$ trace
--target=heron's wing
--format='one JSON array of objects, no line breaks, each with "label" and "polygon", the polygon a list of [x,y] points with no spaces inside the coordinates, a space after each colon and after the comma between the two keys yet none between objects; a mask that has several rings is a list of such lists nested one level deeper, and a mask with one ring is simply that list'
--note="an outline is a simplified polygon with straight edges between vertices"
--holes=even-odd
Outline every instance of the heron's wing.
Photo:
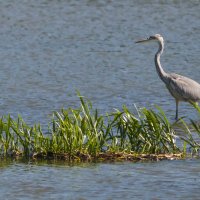
[{"label": "heron's wing", "polygon": [[172,95],[179,100],[190,101],[196,101],[200,100],[200,84],[193,80],[187,77],[186,77],[176,74],[172,73],[174,74],[170,74],[169,78],[170,80],[168,85],[167,86]]}]

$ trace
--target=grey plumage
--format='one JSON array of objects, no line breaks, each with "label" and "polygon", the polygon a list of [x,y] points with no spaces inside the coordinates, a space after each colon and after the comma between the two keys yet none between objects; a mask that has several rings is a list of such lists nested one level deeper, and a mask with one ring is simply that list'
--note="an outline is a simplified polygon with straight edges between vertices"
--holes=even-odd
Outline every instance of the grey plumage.
[{"label": "grey plumage", "polygon": [[185,101],[191,103],[197,103],[200,99],[200,84],[193,80],[187,77],[183,76],[173,73],[166,73],[162,67],[160,63],[160,56],[162,55],[164,48],[164,41],[163,37],[159,34],[153,35],[146,39],[137,41],[136,43],[148,42],[149,41],[154,41],[158,42],[159,46],[159,48],[156,54],[155,55],[155,64],[157,72],[161,80],[164,82],[170,93],[175,99],[176,101],[176,117],[174,118],[178,119],[178,105],[180,101]]}]

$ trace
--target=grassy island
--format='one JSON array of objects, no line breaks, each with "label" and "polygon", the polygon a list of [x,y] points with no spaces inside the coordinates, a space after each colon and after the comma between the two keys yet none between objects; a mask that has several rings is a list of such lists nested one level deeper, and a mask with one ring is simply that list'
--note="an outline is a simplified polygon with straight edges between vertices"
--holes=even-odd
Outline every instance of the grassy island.
[{"label": "grassy island", "polygon": [[[157,106],[155,110],[143,108],[137,110],[136,114],[132,113],[127,107],[123,106],[122,111],[118,110],[104,115],[99,115],[98,110],[92,108],[90,101],[84,98],[79,95],[80,101],[80,107],[76,109],[71,108],[67,109],[63,109],[59,112],[53,112],[52,119],[48,128],[48,133],[43,133],[40,125],[28,126],[20,116],[15,120],[9,116],[3,116],[0,120],[0,155],[2,158],[11,157],[24,157],[30,159],[60,159],[72,162],[99,161],[133,161],[148,160],[181,159],[191,155],[197,155],[200,147],[200,143],[198,143],[200,131],[200,126],[193,121],[188,125],[181,119],[173,124],[170,123],[162,109]],[[177,127],[182,130],[182,134],[178,134]],[[200,112],[199,107],[196,107],[198,112]]]}]

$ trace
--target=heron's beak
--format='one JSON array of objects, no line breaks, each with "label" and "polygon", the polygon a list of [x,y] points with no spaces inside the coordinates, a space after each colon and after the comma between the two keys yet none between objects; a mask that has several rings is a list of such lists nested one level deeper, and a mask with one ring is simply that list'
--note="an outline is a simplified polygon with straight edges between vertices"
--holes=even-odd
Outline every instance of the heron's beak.
[{"label": "heron's beak", "polygon": [[136,41],[135,43],[141,43],[148,42],[149,41],[149,37],[148,39],[144,39]]}]

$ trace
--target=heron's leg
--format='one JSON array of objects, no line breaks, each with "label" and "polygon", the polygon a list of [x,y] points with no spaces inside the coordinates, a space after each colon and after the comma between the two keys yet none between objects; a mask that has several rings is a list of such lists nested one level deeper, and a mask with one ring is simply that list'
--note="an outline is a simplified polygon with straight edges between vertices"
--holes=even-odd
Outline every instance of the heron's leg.
[{"label": "heron's leg", "polygon": [[178,108],[179,102],[176,98],[176,115],[175,119],[178,120]]}]

